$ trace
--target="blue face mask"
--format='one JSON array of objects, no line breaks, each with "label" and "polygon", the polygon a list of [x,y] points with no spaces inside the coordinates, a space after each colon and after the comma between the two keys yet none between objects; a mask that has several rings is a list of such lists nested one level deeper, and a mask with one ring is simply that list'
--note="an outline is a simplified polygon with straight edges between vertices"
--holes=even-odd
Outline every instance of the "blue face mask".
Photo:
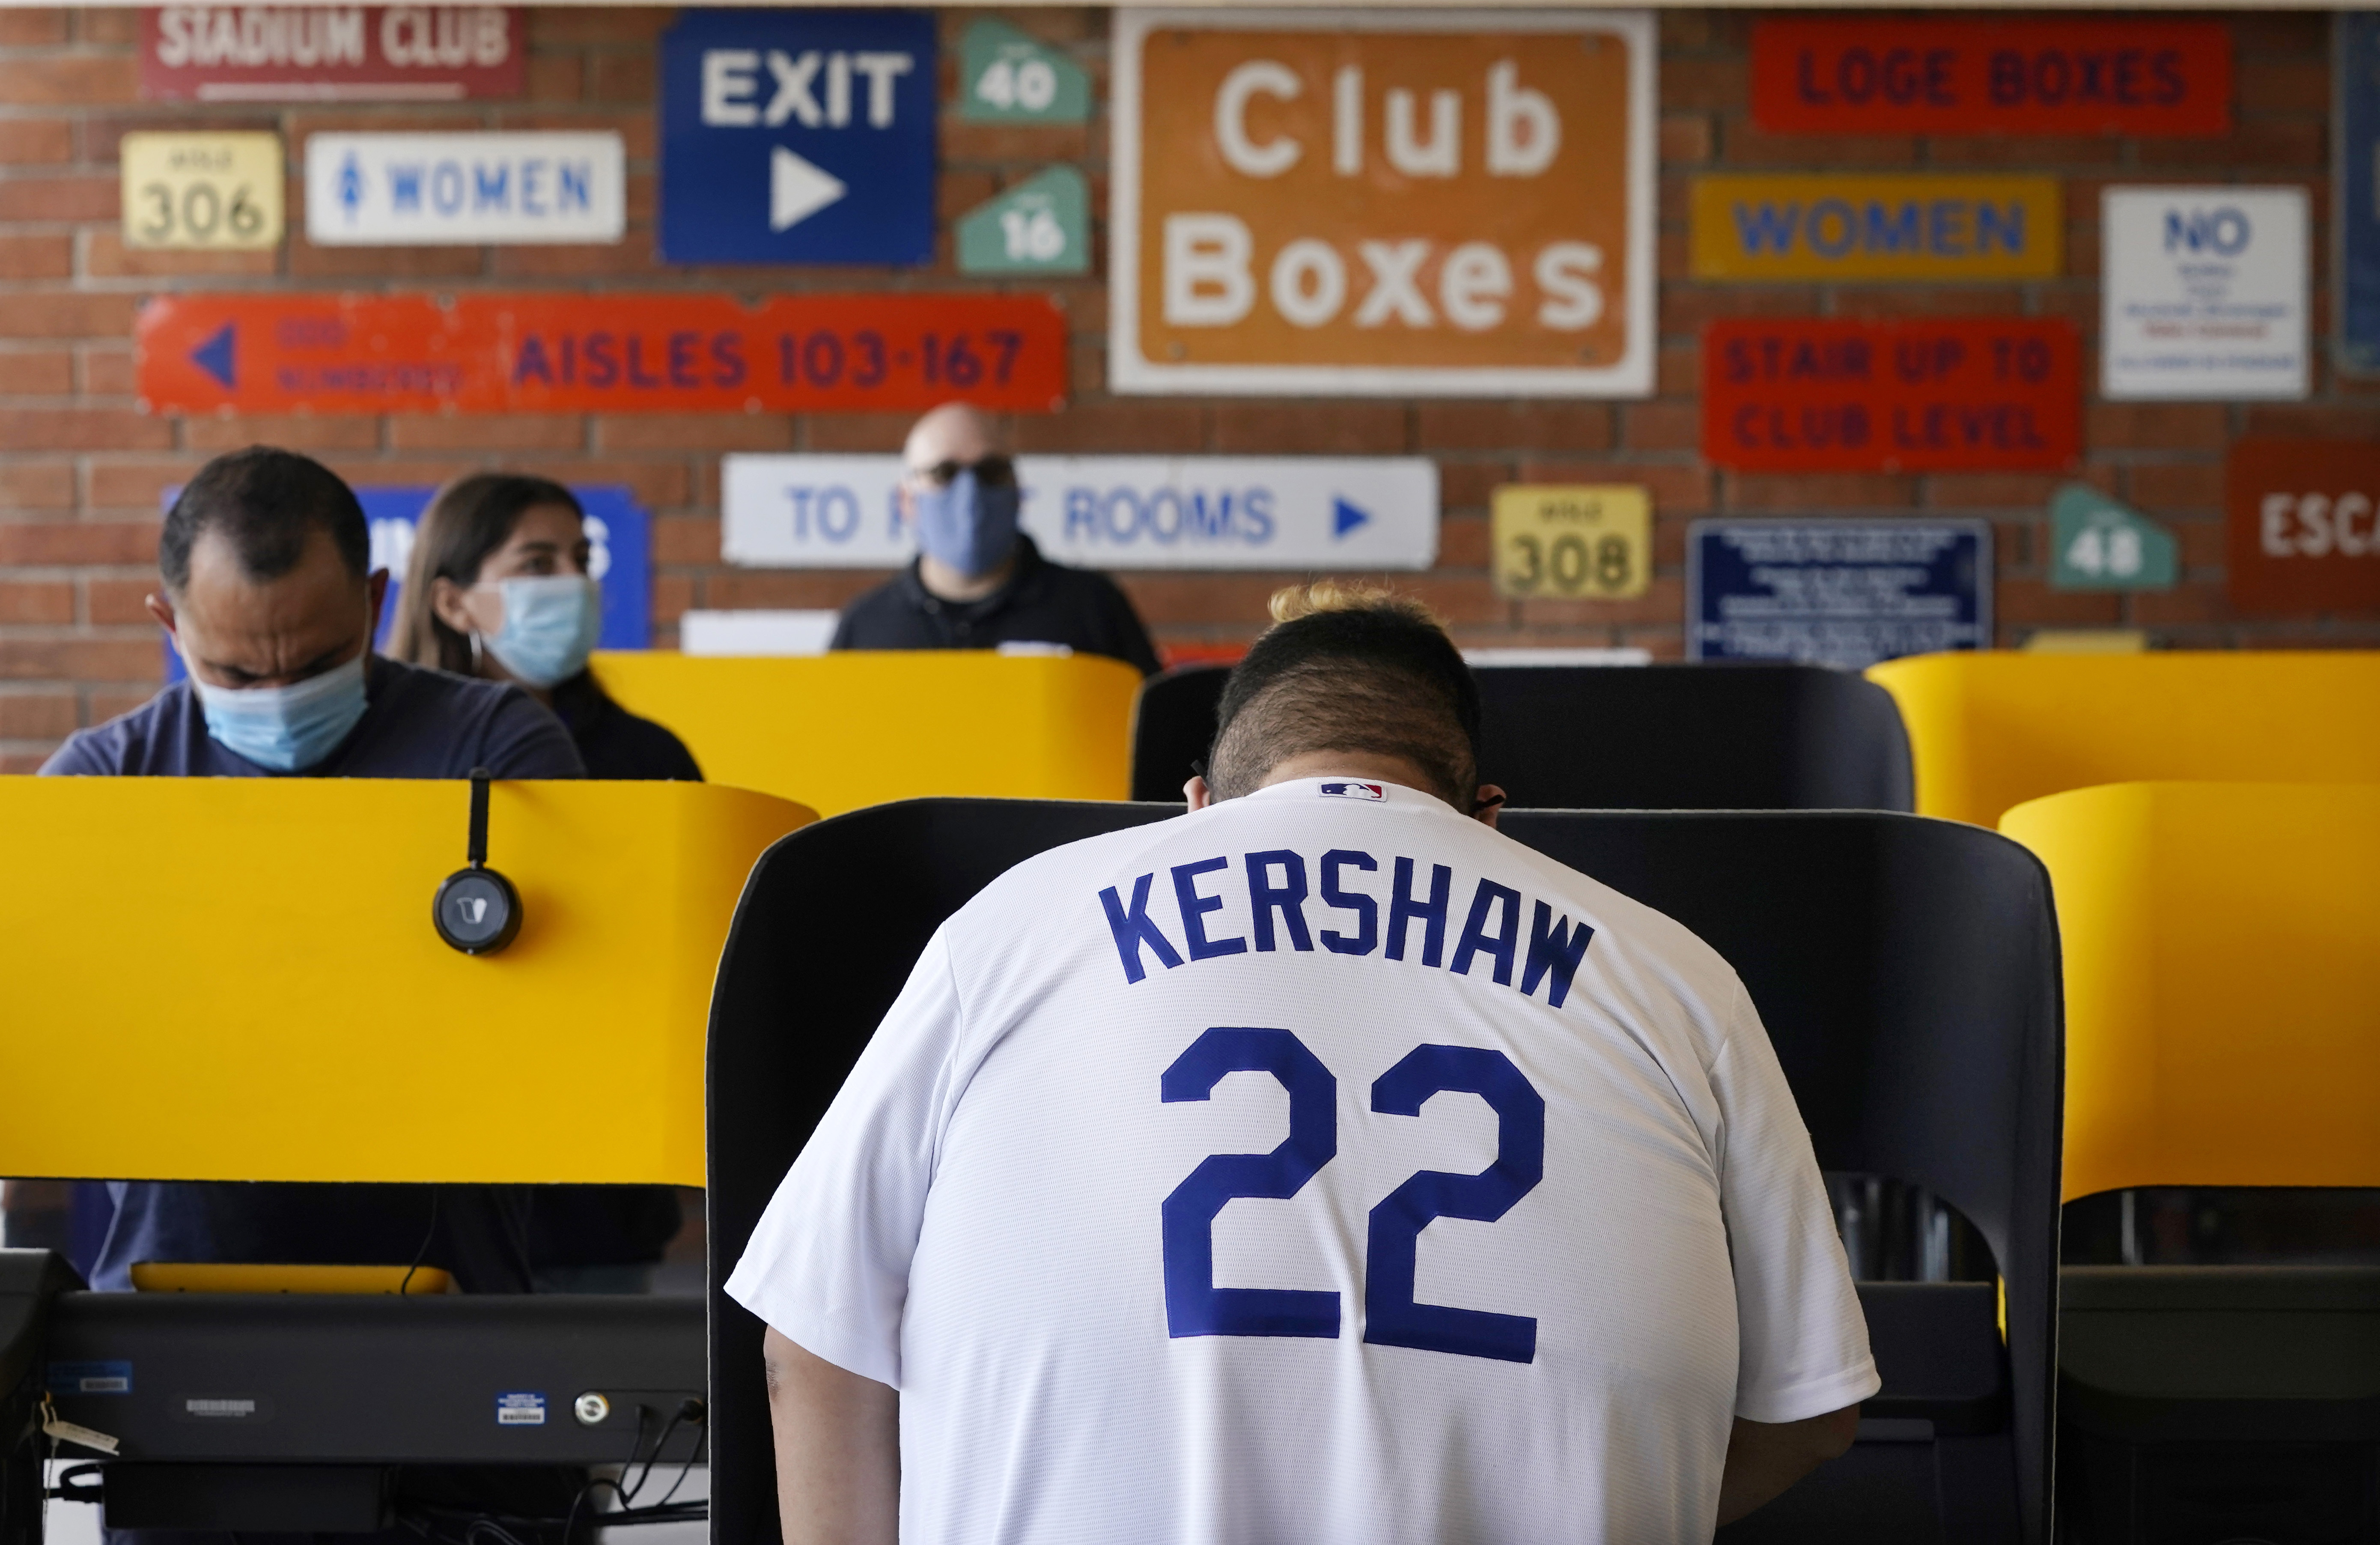
[{"label": "blue face mask", "polygon": [[584,671],[601,627],[600,591],[595,581],[580,575],[508,578],[496,583],[504,614],[500,630],[482,639],[484,646],[513,676],[533,687],[546,689]]},{"label": "blue face mask", "polygon": [[937,488],[914,481],[908,487],[920,550],[971,579],[991,572],[1010,556],[1017,538],[1022,493],[1014,486],[980,487],[972,469],[959,471],[947,487]]},{"label": "blue face mask", "polygon": [[365,651],[346,663],[302,681],[285,686],[236,689],[213,686],[191,675],[190,683],[199,696],[210,737],[246,760],[276,772],[295,772],[322,762],[346,739],[367,712]]}]

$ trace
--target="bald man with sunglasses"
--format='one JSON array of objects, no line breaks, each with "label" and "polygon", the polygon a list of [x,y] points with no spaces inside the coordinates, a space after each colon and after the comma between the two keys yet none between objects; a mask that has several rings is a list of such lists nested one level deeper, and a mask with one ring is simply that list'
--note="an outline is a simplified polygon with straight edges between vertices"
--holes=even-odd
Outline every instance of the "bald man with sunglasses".
[{"label": "bald man with sunglasses", "polygon": [[919,554],[907,569],[852,602],[844,612],[830,647],[835,650],[984,650],[1007,645],[1052,645],[1123,661],[1148,675],[1160,668],[1148,632],[1122,590],[1104,575],[1049,562],[1019,527],[1021,493],[1014,463],[1000,444],[990,421],[970,406],[953,403],[936,408],[918,420],[907,436],[900,496],[905,517],[917,535]]}]

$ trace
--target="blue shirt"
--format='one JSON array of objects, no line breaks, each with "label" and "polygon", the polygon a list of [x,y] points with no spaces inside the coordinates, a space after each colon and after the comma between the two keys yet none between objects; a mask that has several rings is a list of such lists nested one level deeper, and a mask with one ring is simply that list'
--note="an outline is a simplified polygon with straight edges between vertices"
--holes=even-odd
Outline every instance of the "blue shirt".
[{"label": "blue shirt", "polygon": [[373,657],[366,668],[367,712],[348,737],[322,761],[292,774],[277,774],[234,753],[208,736],[200,699],[187,680],[170,685],[142,706],[105,724],[74,734],[41,770],[44,775],[276,776],[404,778],[461,778],[483,765],[498,779],[579,778],[586,772],[569,734],[553,715],[517,687]]},{"label": "blue shirt", "polygon": [[[95,1288],[128,1290],[130,1265],[142,1261],[407,1265],[417,1259],[451,1271],[467,1291],[527,1291],[527,1239],[530,1206],[519,1187],[210,1182],[110,1184],[115,1211],[90,1277]],[[292,776],[458,779],[483,766],[497,778],[577,778],[585,771],[571,737],[555,717],[518,688],[374,657],[366,667],[368,711],[348,737],[324,760]],[[140,709],[71,736],[41,770],[46,775],[275,776],[210,738],[197,695],[187,681],[169,686]]]}]

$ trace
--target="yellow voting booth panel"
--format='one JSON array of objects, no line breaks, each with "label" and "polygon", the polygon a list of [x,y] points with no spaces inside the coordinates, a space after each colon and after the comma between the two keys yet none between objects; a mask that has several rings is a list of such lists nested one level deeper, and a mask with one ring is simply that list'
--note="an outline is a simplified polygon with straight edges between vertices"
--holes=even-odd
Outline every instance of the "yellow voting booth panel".
[{"label": "yellow voting booth panel", "polygon": [[2380,652],[2252,651],[2069,654],[1992,651],[1945,653],[1900,659],[1873,667],[1866,674],[1895,697],[1910,735],[1918,812],[1991,826],[2013,805],[2051,794],[2106,784],[2149,780],[2380,783]]},{"label": "yellow voting booth panel", "polygon": [[489,861],[518,888],[525,922],[501,954],[467,957],[439,940],[431,915],[438,883],[465,862],[469,792],[459,781],[0,777],[0,1175],[162,1179],[703,1183],[703,1053],[710,988],[732,914],[751,865],[773,840],[816,819],[807,808],[742,790],[672,784],[502,783],[492,789]]},{"label": "yellow voting booth panel", "polygon": [[2380,1186],[2380,1127],[2373,1100],[2380,1082],[2380,786],[2215,784],[2119,784],[2022,803],[2000,821],[2001,832],[2034,850],[2051,872],[2062,940],[2066,1009],[2065,1197],[2150,1185]]},{"label": "yellow voting booth panel", "polygon": [[1129,794],[1129,724],[1140,674],[1120,662],[1091,655],[1048,656],[938,651],[771,658],[693,657],[660,651],[598,654],[594,670],[607,691],[631,712],[666,724],[685,740],[712,782],[800,799],[824,815],[908,797],[952,796],[1123,800]]}]

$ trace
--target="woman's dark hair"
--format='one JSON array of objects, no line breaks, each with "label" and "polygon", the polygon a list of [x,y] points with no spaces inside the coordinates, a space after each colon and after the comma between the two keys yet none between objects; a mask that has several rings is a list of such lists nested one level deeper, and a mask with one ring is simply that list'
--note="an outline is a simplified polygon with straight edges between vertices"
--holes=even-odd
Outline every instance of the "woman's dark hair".
[{"label": "woman's dark hair", "polygon": [[531,508],[557,505],[584,518],[584,509],[567,488],[548,479],[516,474],[478,473],[453,481],[437,492],[418,523],[388,651],[393,658],[469,675],[477,669],[470,639],[439,619],[431,603],[432,581],[442,578],[467,588],[476,583],[484,563],[510,539],[522,515]]},{"label": "woman's dark hair", "polygon": [[1464,812],[1474,808],[1481,712],[1476,684],[1455,645],[1426,606],[1415,599],[1366,584],[1324,581],[1277,592],[1270,607],[1277,625],[1259,638],[1230,675],[1218,712],[1218,730],[1207,776],[1216,798],[1232,798],[1254,792],[1274,767],[1298,755],[1322,751],[1367,752],[1403,758],[1430,778],[1433,792]]}]

